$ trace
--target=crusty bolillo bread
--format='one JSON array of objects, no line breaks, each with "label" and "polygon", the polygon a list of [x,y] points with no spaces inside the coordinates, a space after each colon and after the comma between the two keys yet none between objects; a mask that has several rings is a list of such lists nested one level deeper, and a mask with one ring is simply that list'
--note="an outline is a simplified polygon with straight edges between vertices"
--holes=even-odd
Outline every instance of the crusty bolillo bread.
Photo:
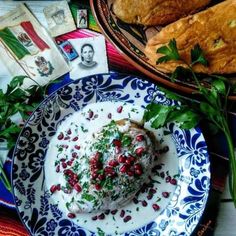
[{"label": "crusty bolillo bread", "polygon": [[182,17],[186,16],[197,11],[207,5],[211,0],[116,0],[113,4],[113,11],[116,15],[119,18],[126,23],[148,25],[164,25],[175,21]]},{"label": "crusty bolillo bread", "polygon": [[190,50],[198,43],[205,53],[205,55],[209,63],[208,67],[199,64],[194,66],[194,71],[210,74],[214,73],[223,74],[236,73],[236,0],[228,0],[209,8],[206,10],[191,16],[179,20],[165,27],[158,33],[148,41],[145,50],[146,55],[149,59],[150,63],[155,66],[158,70],[169,73],[174,71],[177,66],[184,65],[178,61],[170,61],[156,65],[157,59],[164,55],[156,53],[157,49],[164,45],[167,45],[170,40],[174,38],[176,39],[178,49],[181,57],[186,61],[190,62]]}]

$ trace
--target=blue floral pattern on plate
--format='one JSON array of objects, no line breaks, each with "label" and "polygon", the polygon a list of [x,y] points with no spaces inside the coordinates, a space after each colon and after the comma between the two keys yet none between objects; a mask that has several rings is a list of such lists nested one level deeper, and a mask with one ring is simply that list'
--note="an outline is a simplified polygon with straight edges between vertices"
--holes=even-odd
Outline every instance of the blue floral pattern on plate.
[{"label": "blue floral pattern on plate", "polygon": [[[15,200],[20,217],[31,234],[36,235],[55,236],[59,235],[64,236],[88,236],[99,235],[95,232],[92,232],[76,224],[63,215],[55,203],[51,201],[49,191],[45,188],[44,181],[45,176],[44,169],[44,164],[47,147],[52,137],[63,120],[72,114],[90,103],[112,100],[132,103],[144,107],[152,100],[154,95],[156,95],[156,102],[163,104],[174,106],[177,102],[166,98],[164,93],[158,90],[154,84],[150,82],[137,77],[115,73],[90,76],[73,82],[56,91],[41,103],[39,107],[35,110],[27,122],[20,135],[14,151],[14,165],[12,177]],[[125,232],[122,236],[134,236],[138,235],[157,236],[175,236],[180,235],[189,236],[196,226],[204,210],[207,200],[210,183],[209,161],[206,144],[199,128],[195,128],[190,130],[181,130],[176,124],[172,123],[167,128],[172,134],[172,139],[176,147],[177,157],[179,161],[179,180],[172,198],[167,206],[155,220],[142,227],[129,232]]]}]

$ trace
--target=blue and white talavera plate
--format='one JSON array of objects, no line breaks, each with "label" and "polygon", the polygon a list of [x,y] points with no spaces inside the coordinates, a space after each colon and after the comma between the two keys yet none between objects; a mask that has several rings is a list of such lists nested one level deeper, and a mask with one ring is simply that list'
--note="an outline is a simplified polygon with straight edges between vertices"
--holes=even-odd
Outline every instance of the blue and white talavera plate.
[{"label": "blue and white talavera plate", "polygon": [[[54,201],[44,179],[50,174],[45,172],[45,159],[49,144],[61,123],[74,113],[86,108],[89,104],[110,101],[116,101],[135,104],[144,108],[153,98],[156,94],[156,102],[174,106],[177,102],[167,99],[164,93],[158,90],[154,84],[140,78],[115,73],[90,76],[71,83],[58,90],[43,101],[33,113],[20,134],[14,152],[14,156],[12,180],[15,202],[20,216],[27,229],[32,235],[65,236],[117,235],[130,236],[148,235],[153,236],[189,236],[193,232],[203,213],[207,201],[210,184],[209,160],[206,143],[200,129],[182,130],[175,123],[169,124],[166,128],[169,132],[169,139],[163,134],[160,139],[160,143],[167,143],[170,150],[160,158],[157,170],[157,181],[155,181],[158,197],[154,199],[160,208],[157,212],[152,210],[152,205],[143,207],[143,198],[135,207],[138,220],[124,223],[121,228],[113,233],[102,229],[108,229],[107,225],[115,223],[105,219],[99,222],[91,222],[83,221],[83,215],[79,215],[76,219],[70,219]],[[171,176],[177,180],[173,185],[167,182],[166,176]],[[145,197],[145,191],[143,191],[140,198]],[[163,195],[163,192],[168,192],[168,197]]]}]

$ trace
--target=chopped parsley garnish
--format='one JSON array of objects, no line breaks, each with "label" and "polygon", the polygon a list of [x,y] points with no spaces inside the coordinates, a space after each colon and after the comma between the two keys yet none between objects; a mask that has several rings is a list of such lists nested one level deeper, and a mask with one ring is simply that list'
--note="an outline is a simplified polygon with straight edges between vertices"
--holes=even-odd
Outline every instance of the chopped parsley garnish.
[{"label": "chopped parsley garnish", "polygon": [[84,199],[90,202],[94,201],[95,199],[96,198],[92,195],[87,193],[83,193],[82,195],[82,199]]},{"label": "chopped parsley garnish", "polygon": [[127,135],[123,135],[122,138],[121,143],[122,141],[122,146],[128,147],[128,145],[129,147],[132,141],[131,137]]}]

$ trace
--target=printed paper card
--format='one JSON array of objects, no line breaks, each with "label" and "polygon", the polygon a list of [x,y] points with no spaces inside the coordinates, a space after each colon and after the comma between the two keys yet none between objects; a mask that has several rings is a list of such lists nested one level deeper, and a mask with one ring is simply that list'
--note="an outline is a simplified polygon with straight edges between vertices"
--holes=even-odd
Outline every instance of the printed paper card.
[{"label": "printed paper card", "polygon": [[67,2],[66,1],[62,1],[60,2],[54,3],[44,8],[44,13],[48,24],[48,28],[50,32],[50,34],[54,37],[64,34],[71,31],[75,30],[76,28],[72,15]]},{"label": "printed paper card", "polygon": [[101,35],[102,36],[84,38],[70,39],[68,40],[76,51],[78,55],[78,57],[72,61],[70,63],[71,67],[70,76],[71,79],[77,79],[86,76],[94,74],[104,73],[108,73],[108,65],[106,51],[105,38]]},{"label": "printed paper card", "polygon": [[[51,38],[46,31],[33,16],[27,8],[22,3],[16,9],[1,17],[0,18],[0,43],[7,49],[10,54],[9,56],[15,59],[28,77],[42,85],[44,85],[50,81],[56,79],[69,71],[69,68],[63,57]],[[1,61],[6,60],[4,54],[0,54]],[[34,83],[28,79],[27,82],[28,85]],[[8,61],[6,61],[6,67],[10,68]]]}]

